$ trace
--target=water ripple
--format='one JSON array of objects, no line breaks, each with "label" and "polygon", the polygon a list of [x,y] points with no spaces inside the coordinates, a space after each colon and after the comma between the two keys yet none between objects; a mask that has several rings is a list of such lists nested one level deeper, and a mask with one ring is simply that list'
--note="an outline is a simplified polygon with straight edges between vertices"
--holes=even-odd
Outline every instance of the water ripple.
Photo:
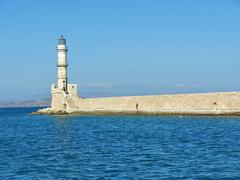
[{"label": "water ripple", "polygon": [[0,179],[225,179],[240,179],[240,118],[232,117],[166,117],[122,116],[117,117],[105,116],[58,117],[50,116],[34,116],[27,114],[35,109],[24,108],[14,109],[0,109]]}]

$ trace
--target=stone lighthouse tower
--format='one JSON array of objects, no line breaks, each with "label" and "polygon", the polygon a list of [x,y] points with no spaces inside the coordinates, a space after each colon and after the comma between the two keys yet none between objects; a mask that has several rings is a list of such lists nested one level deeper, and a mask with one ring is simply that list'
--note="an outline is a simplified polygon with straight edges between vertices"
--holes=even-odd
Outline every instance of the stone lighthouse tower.
[{"label": "stone lighthouse tower", "polygon": [[77,93],[77,84],[70,84],[68,83],[67,70],[68,65],[67,58],[67,53],[68,49],[66,43],[66,39],[65,39],[62,34],[58,40],[57,51],[57,86],[53,85],[52,83],[51,92],[52,97],[51,104],[51,108],[59,110],[64,109],[76,109],[78,106],[76,104],[80,98]]},{"label": "stone lighthouse tower", "polygon": [[68,64],[67,61],[67,54],[68,48],[67,50],[66,40],[63,35],[61,35],[58,41],[57,50],[58,61],[57,62],[57,67],[58,75],[57,73],[58,82],[57,86],[59,90],[63,90],[64,92],[68,92],[68,86],[67,69]]}]

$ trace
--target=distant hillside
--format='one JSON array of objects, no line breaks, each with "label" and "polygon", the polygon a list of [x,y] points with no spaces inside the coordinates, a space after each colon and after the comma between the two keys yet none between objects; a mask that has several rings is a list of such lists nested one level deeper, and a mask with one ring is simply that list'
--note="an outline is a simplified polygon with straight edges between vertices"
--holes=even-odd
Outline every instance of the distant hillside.
[{"label": "distant hillside", "polygon": [[44,98],[46,99],[34,100],[26,100],[11,102],[0,102],[0,108],[7,107],[37,107],[50,106],[51,99],[49,98]]}]

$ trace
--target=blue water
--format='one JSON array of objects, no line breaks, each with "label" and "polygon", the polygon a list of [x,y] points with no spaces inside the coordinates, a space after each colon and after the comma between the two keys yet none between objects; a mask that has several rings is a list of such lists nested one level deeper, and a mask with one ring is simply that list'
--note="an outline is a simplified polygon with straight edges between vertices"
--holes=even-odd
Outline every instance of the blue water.
[{"label": "blue water", "polygon": [[34,108],[13,108],[11,109],[0,109],[0,179],[221,179],[225,178],[236,179],[240,179],[240,118],[236,117],[166,117],[132,116],[84,116],[62,117],[29,115],[29,113],[35,110]]}]

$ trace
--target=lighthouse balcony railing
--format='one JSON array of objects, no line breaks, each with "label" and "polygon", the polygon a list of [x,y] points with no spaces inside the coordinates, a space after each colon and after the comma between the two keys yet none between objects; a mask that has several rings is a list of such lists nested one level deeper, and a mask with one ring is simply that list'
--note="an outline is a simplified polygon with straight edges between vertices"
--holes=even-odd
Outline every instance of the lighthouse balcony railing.
[{"label": "lighthouse balcony railing", "polygon": [[67,63],[56,63],[57,67],[66,67],[70,64]]}]

